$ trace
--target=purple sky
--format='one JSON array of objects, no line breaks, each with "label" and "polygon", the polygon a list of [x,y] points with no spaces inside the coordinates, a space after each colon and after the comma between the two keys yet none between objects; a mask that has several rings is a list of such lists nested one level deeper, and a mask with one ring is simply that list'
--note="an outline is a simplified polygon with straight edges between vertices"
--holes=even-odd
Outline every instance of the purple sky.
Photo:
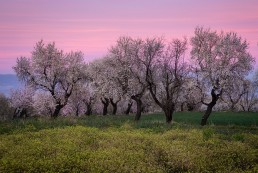
[{"label": "purple sky", "polygon": [[188,37],[192,37],[195,26],[200,26],[209,27],[214,30],[235,31],[250,43],[250,53],[258,59],[258,0],[191,0],[68,0],[8,0],[0,2],[0,73],[14,73],[12,69],[16,62],[17,57],[24,56],[29,57],[36,42],[42,39],[46,42],[56,42],[57,47],[63,49],[67,52],[73,50],[81,50],[84,54],[87,61],[101,57],[105,54],[110,46],[113,45],[119,36],[127,35],[134,37],[141,37],[164,36],[166,39]]}]

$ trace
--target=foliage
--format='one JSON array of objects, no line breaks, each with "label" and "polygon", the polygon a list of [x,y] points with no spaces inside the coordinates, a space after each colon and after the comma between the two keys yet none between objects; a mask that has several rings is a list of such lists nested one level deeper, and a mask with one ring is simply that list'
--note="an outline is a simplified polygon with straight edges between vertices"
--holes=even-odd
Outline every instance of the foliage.
[{"label": "foliage", "polygon": [[47,92],[49,94],[50,94],[55,104],[55,109],[52,114],[52,116],[56,117],[64,106],[67,104],[68,100],[77,84],[82,80],[86,78],[85,70],[86,66],[83,61],[83,56],[82,52],[77,52],[63,53],[63,51],[56,48],[55,43],[50,43],[45,45],[43,41],[39,41],[34,48],[31,58],[21,57],[17,59],[17,63],[15,67],[13,67],[19,79],[23,81],[27,84],[34,87],[36,89]]},{"label": "foliage", "polygon": [[14,112],[13,108],[12,108],[9,100],[4,94],[0,93],[0,121],[5,120],[11,119],[12,115],[13,117],[13,112]]},{"label": "foliage", "polygon": [[211,90],[212,101],[206,102],[207,98],[202,98],[202,103],[208,107],[205,113],[202,118],[201,124],[205,125],[211,113],[213,108],[216,104],[218,100],[222,97],[224,91],[227,98],[230,103],[230,109],[234,110],[236,105],[246,91],[244,79],[249,73],[252,69],[255,61],[254,57],[248,52],[248,43],[235,33],[233,32],[223,32],[219,33],[215,31],[201,27],[197,27],[195,30],[195,35],[191,39],[192,50],[191,51],[191,56],[193,63],[192,71],[195,76],[197,82],[196,87],[200,89],[204,93],[206,92],[203,88],[207,90]]},{"label": "foliage", "polygon": [[184,40],[176,39],[173,40],[167,44],[164,43],[162,39],[147,39],[144,48],[143,63],[145,68],[146,74],[146,80],[151,95],[156,104],[164,111],[166,118],[166,123],[171,123],[173,114],[176,109],[177,103],[179,102],[179,98],[182,93],[184,85],[189,72],[188,64],[184,60],[184,55],[187,49],[187,41],[185,38]]},{"label": "foliage", "polygon": [[27,87],[21,89],[11,90],[10,98],[12,107],[17,108],[21,107],[22,108],[28,108],[32,106],[33,102],[33,97],[35,90],[31,87],[27,86]]},{"label": "foliage", "polygon": [[[188,41],[186,38],[167,41],[163,38],[157,37],[142,39],[143,38],[120,37],[110,48],[104,57],[86,64],[82,52],[78,51],[66,53],[56,47],[55,43],[45,44],[42,40],[36,43],[30,58],[24,57],[17,58],[17,64],[13,67],[19,79],[26,83],[24,89],[13,91],[11,95],[11,102],[19,114],[27,115],[27,109],[31,108],[36,114],[56,117],[60,114],[66,116],[79,116],[95,114],[111,115],[111,105],[113,115],[126,112],[132,112],[136,113],[135,120],[140,120],[141,114],[147,112],[163,111],[166,117],[166,122],[171,123],[175,111],[202,111],[202,104],[207,105],[207,110],[202,118],[202,125],[205,125],[213,109],[221,110],[243,111],[257,111],[257,73],[252,81],[247,79],[247,75],[253,67],[254,58],[248,51],[248,43],[234,32],[219,32],[197,26],[194,36],[190,39],[191,50],[187,56]],[[220,107],[214,107],[218,102]]]},{"label": "foliage", "polygon": [[247,112],[253,111],[257,111],[258,95],[258,86],[257,79],[256,80],[255,78],[257,78],[257,73],[256,71],[256,75],[254,77],[254,80],[247,80],[245,91],[246,89],[246,91],[240,99],[239,105],[240,105],[242,111],[249,111]]},{"label": "foliage", "polygon": [[[258,156],[257,149],[258,131],[257,126],[250,126],[251,120],[246,126],[228,125],[223,125],[228,123],[225,116],[234,123],[235,117],[244,119],[246,115],[258,122],[256,115],[251,113],[216,113],[218,119],[213,121],[217,126],[212,125],[205,128],[195,125],[200,117],[201,113],[175,113],[176,126],[172,126],[164,123],[164,116],[158,114],[148,115],[144,115],[141,122],[137,123],[133,122],[133,117],[123,116],[111,116],[107,117],[97,116],[78,118],[62,118],[52,119],[42,118],[22,120],[18,120],[1,123],[0,148],[0,172],[256,172],[258,169]],[[181,121],[187,117],[193,120],[193,124]],[[216,120],[223,120],[224,118],[224,123]]]}]

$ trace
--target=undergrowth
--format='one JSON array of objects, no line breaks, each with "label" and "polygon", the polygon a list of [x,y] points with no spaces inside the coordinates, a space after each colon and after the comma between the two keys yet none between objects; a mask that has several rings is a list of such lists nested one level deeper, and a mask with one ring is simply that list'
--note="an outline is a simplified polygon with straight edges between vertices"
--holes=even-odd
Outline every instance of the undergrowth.
[{"label": "undergrowth", "polygon": [[133,117],[123,116],[102,116],[82,117],[78,118],[72,117],[61,117],[56,119],[42,118],[33,118],[22,120],[17,120],[0,123],[0,172],[258,172],[258,127],[252,124],[215,123],[211,123],[205,127],[198,126],[197,121],[187,122],[176,118],[172,125],[164,123],[162,115],[145,115],[140,122],[134,122]]}]

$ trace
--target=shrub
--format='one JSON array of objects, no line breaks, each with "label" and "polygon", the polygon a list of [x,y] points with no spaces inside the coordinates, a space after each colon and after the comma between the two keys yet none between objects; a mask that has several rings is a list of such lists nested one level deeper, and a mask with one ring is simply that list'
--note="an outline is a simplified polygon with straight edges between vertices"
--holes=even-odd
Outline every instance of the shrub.
[{"label": "shrub", "polygon": [[11,119],[12,115],[14,111],[11,107],[10,104],[10,103],[7,97],[4,95],[0,93],[0,121],[3,120]]}]

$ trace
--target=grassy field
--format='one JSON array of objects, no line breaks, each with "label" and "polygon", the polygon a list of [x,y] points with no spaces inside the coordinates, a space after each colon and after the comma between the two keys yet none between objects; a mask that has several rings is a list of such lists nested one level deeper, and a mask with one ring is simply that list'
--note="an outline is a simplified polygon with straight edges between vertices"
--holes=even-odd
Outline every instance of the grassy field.
[{"label": "grassy field", "polygon": [[0,122],[0,172],[94,172],[235,172],[258,172],[258,113],[239,113],[223,112],[213,113],[207,126],[203,127],[199,125],[202,113],[195,112],[175,113],[173,125],[169,125],[165,123],[165,118],[163,114],[157,114],[143,115],[142,119],[137,123],[133,121],[133,116],[118,115],[116,116],[95,116],[75,118],[76,117],[61,117],[56,119],[40,118],[31,118],[24,120],[17,120],[5,122]]}]

